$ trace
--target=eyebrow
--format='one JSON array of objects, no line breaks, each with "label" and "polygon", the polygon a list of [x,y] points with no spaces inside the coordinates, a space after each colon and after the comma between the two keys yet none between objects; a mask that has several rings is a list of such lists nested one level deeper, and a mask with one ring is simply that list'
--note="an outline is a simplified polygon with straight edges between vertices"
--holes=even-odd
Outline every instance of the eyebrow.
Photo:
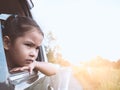
[{"label": "eyebrow", "polygon": [[32,46],[40,47],[40,45],[37,46],[33,41],[25,41],[25,43],[32,44]]}]

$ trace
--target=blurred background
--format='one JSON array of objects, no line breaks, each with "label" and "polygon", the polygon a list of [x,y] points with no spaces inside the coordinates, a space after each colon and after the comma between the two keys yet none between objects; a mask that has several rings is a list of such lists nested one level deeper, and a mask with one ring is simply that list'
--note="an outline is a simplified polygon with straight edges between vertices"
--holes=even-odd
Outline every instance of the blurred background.
[{"label": "blurred background", "polygon": [[[34,0],[34,3],[36,3],[36,6],[39,6],[39,10],[37,9],[38,14],[35,18],[39,20],[38,22],[45,33],[45,38],[44,42],[49,62],[55,63],[60,65],[63,66],[72,67],[73,71],[73,75],[77,80],[80,86],[81,87],[85,90],[120,90],[120,45],[119,41],[120,35],[119,36],[120,24],[120,1],[118,0],[41,0],[41,3],[37,3],[37,0]],[[80,90],[78,89],[72,89],[75,90]],[[73,88],[75,88],[74,85]]]},{"label": "blurred background", "polygon": [[110,60],[115,61],[119,59],[120,47],[119,49],[120,44],[119,42],[120,34],[119,36],[120,24],[120,1],[118,0],[50,0],[52,1],[46,0],[41,0],[41,3],[37,3],[39,7],[38,14],[38,18],[40,22],[39,22],[43,30],[47,32],[51,31],[55,36],[57,40],[57,42],[61,48],[61,52],[65,58],[72,62],[77,62],[85,60],[88,60],[97,56],[100,56],[106,58]]}]

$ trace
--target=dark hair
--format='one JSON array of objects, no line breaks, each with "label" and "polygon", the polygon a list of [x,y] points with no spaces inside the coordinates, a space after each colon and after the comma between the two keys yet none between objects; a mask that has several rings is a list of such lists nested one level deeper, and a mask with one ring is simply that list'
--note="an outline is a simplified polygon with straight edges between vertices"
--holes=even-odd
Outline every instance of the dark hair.
[{"label": "dark hair", "polygon": [[44,35],[41,29],[37,23],[31,18],[28,17],[18,16],[13,15],[9,17],[5,22],[4,27],[2,31],[3,31],[3,38],[5,36],[9,36],[12,42],[14,42],[17,37],[23,36],[25,32],[29,31],[34,28],[35,28],[40,31],[40,32],[43,36],[44,38]]}]

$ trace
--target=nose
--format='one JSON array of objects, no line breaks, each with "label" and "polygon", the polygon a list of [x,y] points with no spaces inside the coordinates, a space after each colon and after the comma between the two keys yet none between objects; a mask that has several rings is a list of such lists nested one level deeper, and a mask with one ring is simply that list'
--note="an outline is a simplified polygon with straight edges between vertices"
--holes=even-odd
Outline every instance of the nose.
[{"label": "nose", "polygon": [[29,55],[31,55],[29,56],[36,59],[38,55],[38,51],[36,50],[31,50]]}]

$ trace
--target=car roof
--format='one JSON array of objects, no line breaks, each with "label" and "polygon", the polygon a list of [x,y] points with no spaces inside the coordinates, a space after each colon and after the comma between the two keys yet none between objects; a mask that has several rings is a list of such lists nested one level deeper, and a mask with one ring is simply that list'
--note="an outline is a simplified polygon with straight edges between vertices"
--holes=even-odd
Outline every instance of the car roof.
[{"label": "car roof", "polygon": [[[15,14],[19,15],[32,17],[31,13],[29,12],[30,6],[30,4],[31,2],[33,4],[31,0],[0,0],[0,14],[4,14],[2,13],[9,14]],[[29,4],[28,2],[29,2],[30,2]],[[28,15],[28,13],[29,13],[29,14]]]},{"label": "car roof", "polygon": [[[0,1],[0,13],[15,13],[16,14],[18,11],[21,11],[21,7],[19,3],[20,2],[20,0],[2,0]],[[22,0],[21,1],[22,1]]]}]

